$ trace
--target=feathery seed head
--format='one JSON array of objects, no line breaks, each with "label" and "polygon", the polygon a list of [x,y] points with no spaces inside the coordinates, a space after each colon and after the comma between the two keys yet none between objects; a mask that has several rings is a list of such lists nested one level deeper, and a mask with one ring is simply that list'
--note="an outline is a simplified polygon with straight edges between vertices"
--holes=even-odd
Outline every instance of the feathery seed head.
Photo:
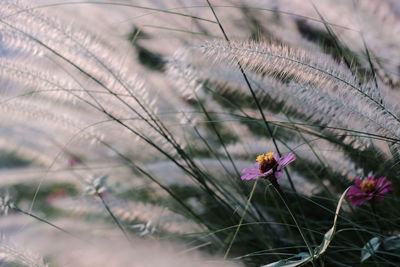
[{"label": "feathery seed head", "polygon": [[107,188],[106,181],[108,177],[107,175],[103,175],[105,176],[95,177],[86,181],[87,183],[87,185],[85,189],[86,194],[91,195],[99,195],[107,191]]},{"label": "feathery seed head", "polygon": [[12,202],[12,201],[8,192],[6,193],[0,197],[0,213],[7,215],[10,208],[11,208],[15,205]]}]

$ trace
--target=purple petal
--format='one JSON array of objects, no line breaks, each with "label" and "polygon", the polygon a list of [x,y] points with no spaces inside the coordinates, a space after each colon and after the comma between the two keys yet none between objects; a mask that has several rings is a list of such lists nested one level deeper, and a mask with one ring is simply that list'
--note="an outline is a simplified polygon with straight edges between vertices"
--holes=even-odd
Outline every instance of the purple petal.
[{"label": "purple petal", "polygon": [[263,176],[268,176],[272,174],[273,173],[273,169],[271,169],[266,172],[262,173]]},{"label": "purple petal", "polygon": [[286,166],[288,164],[294,161],[295,159],[296,161],[296,157],[294,153],[292,152],[291,151],[288,155],[284,156],[281,157],[279,161],[280,165]]},{"label": "purple petal", "polygon": [[295,160],[296,160],[296,157],[294,153],[292,152],[291,151],[288,155],[284,156],[283,156],[279,159],[278,164],[277,170],[280,170]]},{"label": "purple petal", "polygon": [[261,174],[259,170],[257,169],[252,169],[246,168],[242,170],[243,176],[241,176],[241,179],[244,180],[257,179]]},{"label": "purple petal", "polygon": [[283,173],[280,169],[278,172],[277,170],[274,174],[276,179],[279,179],[283,174]]},{"label": "purple petal", "polygon": [[388,188],[384,188],[384,189],[379,191],[378,194],[381,195],[387,194],[388,192],[393,190],[393,188],[391,187],[386,187]]},{"label": "purple petal", "polygon": [[256,179],[259,177],[259,174],[254,175],[248,174],[241,176],[242,181],[243,180],[247,180]]},{"label": "purple petal", "polygon": [[358,206],[363,204],[366,200],[364,199],[358,199],[352,202],[353,207],[354,206]]},{"label": "purple petal", "polygon": [[353,205],[355,206],[363,204],[367,199],[369,197],[365,195],[366,194],[360,193],[360,194],[348,195],[348,199],[352,204]]},{"label": "purple petal", "polygon": [[354,206],[361,205],[367,200],[368,196],[364,194],[358,186],[354,185],[349,190],[347,194],[347,198],[351,203]]},{"label": "purple petal", "polygon": [[392,183],[392,181],[389,181],[383,184],[383,185],[378,187],[379,189],[383,189],[391,185]]},{"label": "purple petal", "polygon": [[[389,186],[393,183],[390,181],[386,181],[388,182],[384,183],[385,177],[381,177],[378,182],[380,182],[380,186],[377,187],[376,194],[381,195],[383,195],[393,190],[393,188]],[[382,178],[384,179],[381,179]]]},{"label": "purple petal", "polygon": [[355,185],[359,187],[361,186],[362,180],[361,178],[357,178],[355,181]]},{"label": "purple petal", "polygon": [[259,173],[259,170],[258,169],[254,169],[246,168],[242,170],[242,173],[247,174],[252,174]]},{"label": "purple petal", "polygon": [[377,182],[376,185],[379,189],[383,184],[386,179],[386,177],[380,177]]},{"label": "purple petal", "polygon": [[355,195],[362,193],[362,191],[359,187],[355,186],[352,186],[349,190],[347,194],[348,196]]}]

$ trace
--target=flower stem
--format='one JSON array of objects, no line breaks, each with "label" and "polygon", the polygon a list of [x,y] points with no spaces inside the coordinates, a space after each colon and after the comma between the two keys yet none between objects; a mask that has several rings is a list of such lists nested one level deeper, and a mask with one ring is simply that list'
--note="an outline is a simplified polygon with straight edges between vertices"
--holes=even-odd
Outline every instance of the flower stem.
[{"label": "flower stem", "polygon": [[373,198],[370,202],[370,204],[373,214],[374,219],[376,226],[378,229],[380,234],[383,235],[383,231],[381,227],[381,224],[379,222],[377,212],[375,206],[375,202]]},{"label": "flower stem", "polygon": [[309,252],[312,259],[311,261],[313,265],[314,266],[315,266],[314,263],[313,258],[314,260],[314,253],[312,248],[305,235],[305,234],[297,220],[296,216],[294,214],[289,206],[285,195],[281,189],[279,184],[278,183],[276,178],[274,177],[273,177],[269,179],[269,180],[278,194],[281,199],[289,212],[303,239],[307,247]]},{"label": "flower stem", "polygon": [[97,193],[96,195],[101,199],[103,205],[111,217],[123,234],[131,246],[132,244],[131,240],[128,234],[123,227],[119,221],[115,216],[108,205],[105,201],[101,193]]},{"label": "flower stem", "polygon": [[252,189],[251,191],[247,202],[245,208],[235,232],[226,251],[224,256],[224,260],[227,259],[228,256],[234,242],[240,229],[247,212],[249,206],[254,193],[259,179],[256,179]]},{"label": "flower stem", "polygon": [[25,211],[15,206],[9,206],[9,208],[13,210],[23,214],[31,217],[39,221],[51,226],[56,229],[66,234],[78,239],[82,241],[86,241],[79,237],[64,229],[54,224],[47,220],[37,216],[31,213],[32,212]]}]

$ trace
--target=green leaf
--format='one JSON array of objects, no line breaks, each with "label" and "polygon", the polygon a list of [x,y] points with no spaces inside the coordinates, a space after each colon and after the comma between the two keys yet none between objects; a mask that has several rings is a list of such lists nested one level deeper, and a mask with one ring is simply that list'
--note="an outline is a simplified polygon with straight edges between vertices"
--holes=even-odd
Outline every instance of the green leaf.
[{"label": "green leaf", "polygon": [[305,263],[310,261],[312,257],[311,257],[309,253],[305,252],[302,252],[290,258],[282,260],[275,262],[262,266],[263,267],[293,267],[298,266]]},{"label": "green leaf", "polygon": [[363,262],[372,256],[379,248],[382,242],[381,241],[378,237],[374,237],[368,241],[364,246],[362,249],[361,254],[361,262]]},{"label": "green leaf", "polygon": [[400,235],[394,235],[396,236],[391,236],[384,239],[383,242],[383,243],[385,250],[395,250],[400,248]]},{"label": "green leaf", "polygon": [[362,249],[361,254],[361,262],[363,262],[369,258],[376,253],[376,251],[381,247],[379,246],[383,245],[383,249],[388,251],[393,250],[399,249],[400,247],[400,235],[393,235],[395,236],[390,236],[383,239],[383,240],[377,237],[374,237],[368,241]]}]

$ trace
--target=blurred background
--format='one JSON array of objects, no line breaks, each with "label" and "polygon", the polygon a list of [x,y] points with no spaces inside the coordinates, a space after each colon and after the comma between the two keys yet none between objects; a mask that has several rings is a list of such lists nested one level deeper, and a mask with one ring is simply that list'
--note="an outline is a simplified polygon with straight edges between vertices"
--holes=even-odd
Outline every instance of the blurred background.
[{"label": "blurred background", "polygon": [[[393,0],[326,0],[316,1],[284,0],[218,0],[44,1],[3,0],[0,4],[0,207],[3,213],[0,219],[0,266],[263,266],[317,248],[333,224],[339,229],[325,254],[315,261],[318,266],[397,266],[400,248],[398,198],[400,118],[399,110],[400,38],[400,2]],[[265,178],[258,182],[240,180],[242,168],[252,168],[257,155],[271,151],[284,155],[294,151],[297,159],[278,180],[311,246],[306,245],[288,210]],[[356,177],[386,176],[395,189],[383,202],[357,207],[344,203],[337,223],[333,221],[339,198]],[[374,237],[380,239],[371,250],[365,245]]]}]

